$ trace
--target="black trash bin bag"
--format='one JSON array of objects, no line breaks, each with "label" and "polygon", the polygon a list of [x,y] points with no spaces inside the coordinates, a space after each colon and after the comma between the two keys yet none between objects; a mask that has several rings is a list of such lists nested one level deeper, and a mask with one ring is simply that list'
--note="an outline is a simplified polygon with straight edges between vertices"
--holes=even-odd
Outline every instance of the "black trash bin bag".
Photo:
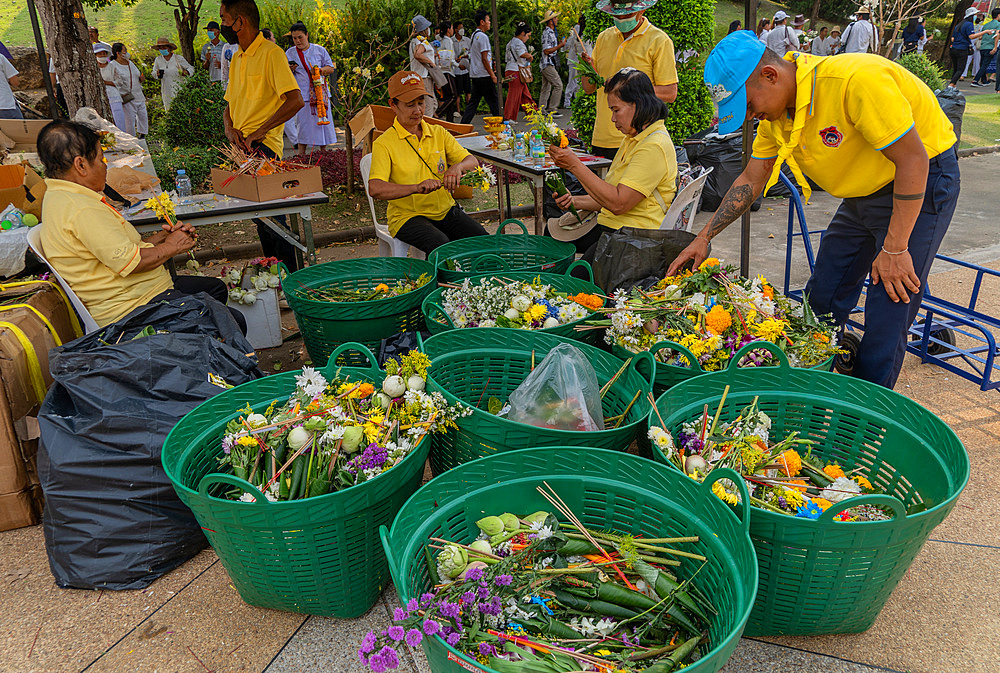
[{"label": "black trash bin bag", "polygon": [[[253,351],[225,306],[202,294],[141,307],[120,321],[51,351],[50,368],[54,380],[38,415],[41,433],[37,464],[45,497],[43,521],[45,541],[51,570],[59,587],[98,589],[140,589],[196,554],[207,542],[192,512],[178,499],[161,465],[160,452],[167,434],[186,413],[225,388],[261,377]],[[147,327],[168,333],[140,336]]]},{"label": "black trash bin bag", "polygon": [[[698,141],[685,144],[690,163],[713,169],[706,181],[700,206],[700,210],[714,212],[719,206],[724,196],[742,171],[742,137],[738,134],[728,136],[709,136]],[[758,198],[751,207],[751,211],[756,211],[761,207],[762,198]]]},{"label": "black trash bin bag", "polygon": [[602,235],[595,246],[593,257],[590,261],[593,267],[596,284],[608,295],[618,289],[628,290],[636,286],[647,288],[665,277],[667,269],[679,253],[691,243],[696,236],[692,233],[680,230],[651,230],[627,227],[623,227],[616,231]]},{"label": "black trash bin bag", "polygon": [[961,140],[961,131],[966,101],[964,94],[956,87],[946,87],[936,93],[937,100],[944,113],[953,124],[955,134],[959,141]]}]

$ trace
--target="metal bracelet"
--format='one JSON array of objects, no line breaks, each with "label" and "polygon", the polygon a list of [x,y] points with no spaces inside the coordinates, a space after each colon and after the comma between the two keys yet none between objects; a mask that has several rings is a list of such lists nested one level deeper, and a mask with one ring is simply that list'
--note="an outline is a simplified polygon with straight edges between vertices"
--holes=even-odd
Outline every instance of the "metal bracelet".
[{"label": "metal bracelet", "polygon": [[889,255],[900,255],[905,253],[908,252],[908,247],[903,249],[902,251],[894,252],[893,252],[886,250],[884,246],[882,246],[881,251]]}]

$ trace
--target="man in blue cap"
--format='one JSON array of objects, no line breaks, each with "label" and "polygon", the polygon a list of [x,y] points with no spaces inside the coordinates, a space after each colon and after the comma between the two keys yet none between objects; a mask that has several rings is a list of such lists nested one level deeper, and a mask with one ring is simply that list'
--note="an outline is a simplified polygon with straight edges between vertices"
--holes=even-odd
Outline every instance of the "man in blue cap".
[{"label": "man in blue cap", "polygon": [[781,163],[787,162],[808,200],[810,190],[805,175],[830,194],[843,199],[822,240],[812,277],[805,288],[809,303],[817,314],[830,313],[842,325],[859,299],[867,275],[872,276],[865,303],[865,331],[853,374],[890,388],[895,385],[905,352],[906,333],[916,314],[929,269],[955,209],[960,183],[953,128],[928,87],[905,69],[875,54],[850,54],[827,57],[791,52],[781,59],[746,30],[724,37],[707,59],[703,77],[719,109],[719,133],[737,132],[745,120],[759,120],[751,159],[695,241],[675,259],[668,273],[673,275],[686,263],[700,264],[707,256],[709,241],[748,209],[761,192],[775,183]]}]

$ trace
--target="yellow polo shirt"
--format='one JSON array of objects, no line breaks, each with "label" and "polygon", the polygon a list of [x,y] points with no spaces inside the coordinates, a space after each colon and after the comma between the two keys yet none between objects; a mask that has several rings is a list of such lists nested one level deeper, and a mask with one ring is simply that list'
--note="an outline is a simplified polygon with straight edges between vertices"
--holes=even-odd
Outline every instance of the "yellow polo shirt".
[{"label": "yellow polo shirt", "polygon": [[[282,95],[300,88],[291,72],[285,52],[259,33],[245,52],[240,48],[231,61],[229,82],[225,96],[234,127],[245,135],[249,135],[259,129],[282,106]],[[280,157],[283,146],[283,123],[273,128],[266,134],[263,143]]]},{"label": "yellow polo shirt", "polygon": [[[633,67],[649,76],[654,86],[663,86],[678,83],[673,43],[666,33],[644,18],[642,23],[627,40],[623,39],[623,34],[613,26],[606,29],[598,36],[592,55],[595,71],[607,81],[624,67]],[[606,94],[602,87],[597,89],[596,120],[593,131],[592,145],[604,148],[617,148],[624,137],[613,124]]]},{"label": "yellow polo shirt", "polygon": [[645,198],[623,215],[616,215],[603,208],[598,216],[598,223],[616,230],[624,226],[646,229],[659,229],[666,211],[673,199],[676,191],[677,168],[675,148],[662,120],[652,123],[634,137],[623,136],[622,142],[605,179],[610,184],[627,186],[641,193]]},{"label": "yellow polo shirt", "polygon": [[[449,167],[460,162],[470,154],[450,133],[441,126],[428,124],[425,120],[421,120],[421,136],[420,140],[394,120],[392,127],[376,139],[373,145],[369,179],[377,179],[396,184],[408,185],[417,184],[428,179],[440,179]],[[428,194],[416,194],[388,201],[387,212],[388,227],[391,235],[395,236],[399,229],[410,219],[419,215],[434,220],[441,220],[455,204],[454,198],[446,189],[442,188]]]},{"label": "yellow polo shirt", "polygon": [[45,257],[83,302],[99,326],[114,322],[173,286],[169,273],[161,266],[145,272],[133,272],[140,261],[140,248],[150,248],[152,244],[142,241],[138,231],[114,209],[105,203],[101,194],[76,183],[55,179],[46,179],[46,191],[42,209],[42,222],[39,236]]},{"label": "yellow polo shirt", "polygon": [[[894,180],[895,166],[880,151],[890,146],[915,127],[929,157],[933,158],[952,147],[957,141],[953,128],[930,89],[914,75],[894,62],[873,54],[841,54],[830,58],[790,52],[785,58],[797,65],[797,110],[801,110],[804,120],[798,140],[791,152],[791,157],[804,174],[833,196],[843,198],[868,196]],[[790,144],[795,118],[759,123],[753,150],[754,158],[772,158],[778,155],[782,145]]]}]

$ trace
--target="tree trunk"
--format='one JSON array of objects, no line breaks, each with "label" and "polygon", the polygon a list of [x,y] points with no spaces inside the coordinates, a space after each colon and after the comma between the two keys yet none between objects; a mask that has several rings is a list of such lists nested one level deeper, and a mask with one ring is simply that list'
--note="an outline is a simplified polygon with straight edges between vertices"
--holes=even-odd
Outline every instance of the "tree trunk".
[{"label": "tree trunk", "polygon": [[816,26],[819,16],[820,0],[814,0],[811,12],[810,21],[810,30],[816,30]]},{"label": "tree trunk", "polygon": [[111,119],[111,112],[105,89],[88,35],[88,27],[81,0],[35,0],[58,77],[67,103],[69,116],[73,117],[79,108],[92,107],[106,119]]},{"label": "tree trunk", "polygon": [[347,167],[347,196],[353,196],[355,183],[354,166],[354,144],[352,130],[349,122],[345,124],[345,135]]},{"label": "tree trunk", "polygon": [[451,16],[453,4],[453,0],[434,0],[434,6],[436,18],[435,25],[439,25],[441,21],[452,20]]},{"label": "tree trunk", "polygon": [[[200,65],[199,60],[196,56],[193,44],[199,30],[199,9],[201,4],[201,0],[176,0],[174,12],[175,23],[178,33],[178,39],[183,57],[197,69]],[[167,4],[175,4],[168,2]]]}]

